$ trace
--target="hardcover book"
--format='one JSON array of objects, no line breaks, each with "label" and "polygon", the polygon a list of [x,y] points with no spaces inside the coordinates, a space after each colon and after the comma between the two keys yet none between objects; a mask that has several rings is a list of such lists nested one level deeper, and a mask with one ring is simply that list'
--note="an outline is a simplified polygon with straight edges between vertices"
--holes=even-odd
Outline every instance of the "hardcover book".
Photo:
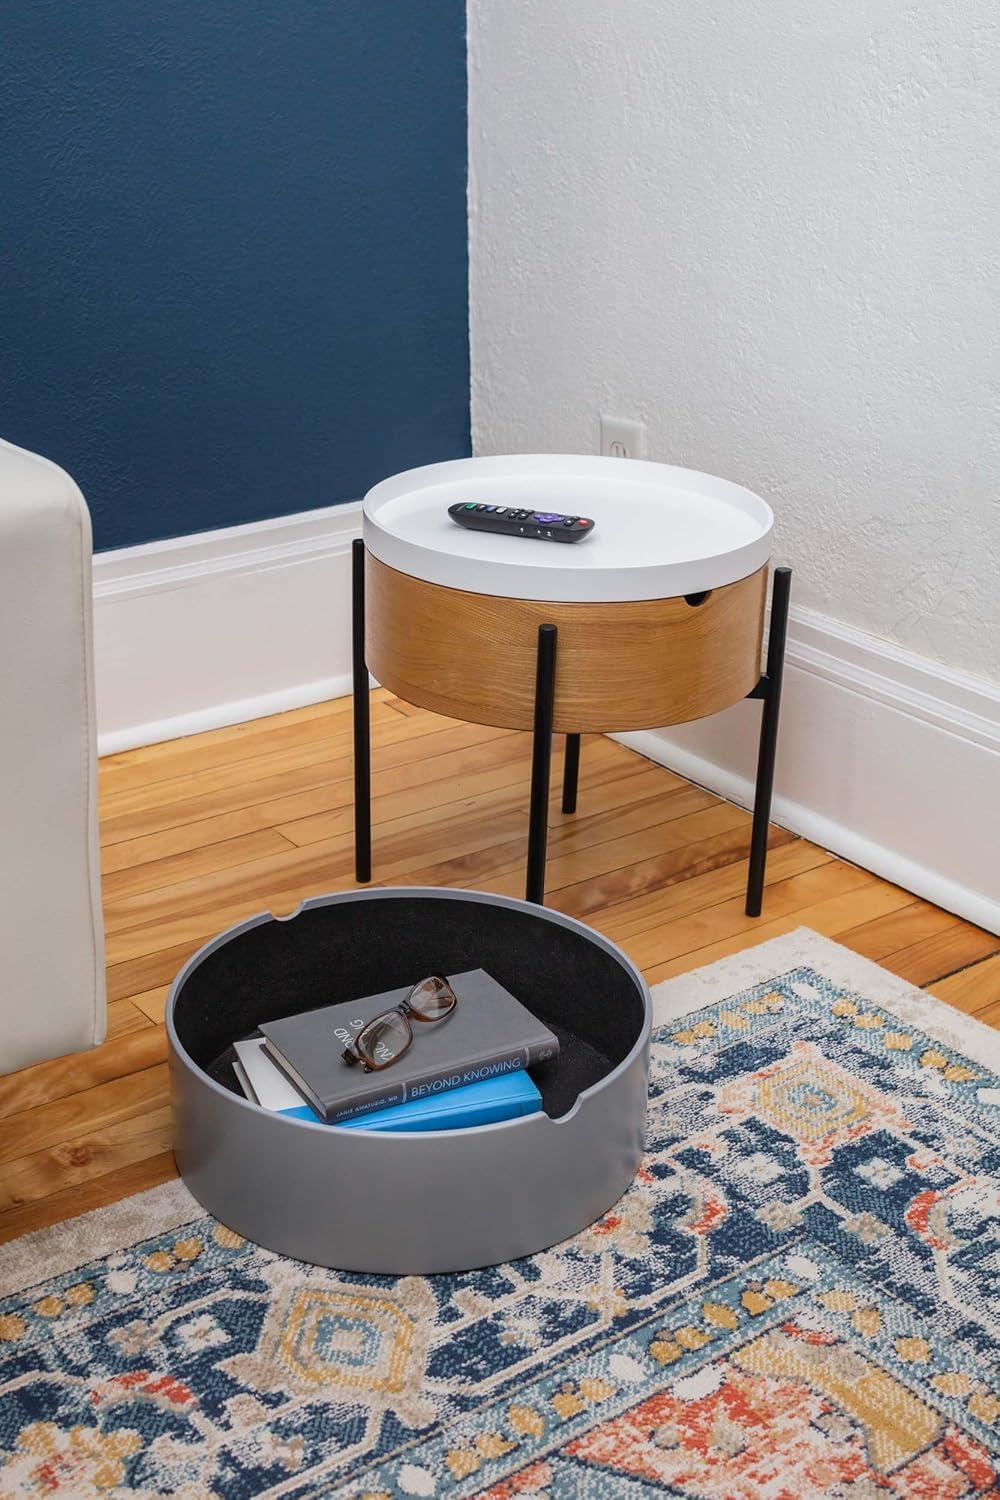
[{"label": "hardcover book", "polygon": [[365,1072],[360,1065],[351,1067],[342,1060],[343,1050],[368,1021],[403,1002],[411,991],[409,986],[261,1024],[266,1050],[326,1123],[339,1123],[371,1111],[439,1095],[450,1090],[510,1074],[556,1058],[559,1046],[556,1036],[483,969],[448,976],[458,998],[458,1005],[443,1021],[431,1023],[412,1022],[413,1043],[395,1064],[379,1072]]},{"label": "hardcover book", "polygon": [[[450,1130],[500,1122],[536,1112],[541,1108],[541,1094],[524,1069],[514,1073],[460,1087],[427,1098],[379,1109],[339,1123],[340,1128],[396,1133],[401,1132]],[[260,1106],[295,1119],[325,1123],[263,1049],[265,1041],[260,1037],[235,1042],[234,1070],[247,1098]]]}]

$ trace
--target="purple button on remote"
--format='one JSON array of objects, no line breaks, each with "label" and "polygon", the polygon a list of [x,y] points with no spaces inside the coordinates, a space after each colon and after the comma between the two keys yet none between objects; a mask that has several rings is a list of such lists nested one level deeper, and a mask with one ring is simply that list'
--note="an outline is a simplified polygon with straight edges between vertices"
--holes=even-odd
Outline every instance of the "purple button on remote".
[{"label": "purple button on remote", "polygon": [[530,519],[538,523],[547,524],[561,521],[565,518],[561,515],[553,513],[543,513],[533,512]]}]

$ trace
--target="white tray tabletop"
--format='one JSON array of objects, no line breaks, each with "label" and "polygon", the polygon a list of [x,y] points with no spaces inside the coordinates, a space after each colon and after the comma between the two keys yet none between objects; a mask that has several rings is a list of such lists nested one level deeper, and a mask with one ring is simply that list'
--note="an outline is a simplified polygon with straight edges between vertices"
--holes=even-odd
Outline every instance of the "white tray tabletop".
[{"label": "white tray tabletop", "polygon": [[[366,494],[363,510],[364,542],[374,557],[394,569],[435,584],[496,596],[563,602],[617,602],[670,597],[720,587],[748,576],[768,562],[773,515],[768,505],[754,493],[731,482],[691,470],[656,463],[595,456],[542,454],[486,457],[450,461],[410,470],[386,479]],[[449,519],[448,506],[462,500],[587,516],[595,520],[595,531],[581,542],[570,544],[468,531]]]}]

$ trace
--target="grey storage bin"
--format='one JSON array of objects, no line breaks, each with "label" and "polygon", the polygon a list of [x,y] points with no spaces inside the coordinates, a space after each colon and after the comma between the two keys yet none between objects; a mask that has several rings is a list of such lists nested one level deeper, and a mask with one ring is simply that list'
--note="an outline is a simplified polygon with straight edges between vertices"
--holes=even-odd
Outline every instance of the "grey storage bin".
[{"label": "grey storage bin", "polygon": [[[424,1274],[468,1269],[525,1256],[571,1236],[603,1214],[627,1189],[640,1161],[644,1126],[651,1010],[648,990],[639,971],[615,945],[574,919],[540,906],[484,893],[399,887],[311,898],[289,919],[263,914],[225,931],[191,958],[173,984],[166,1008],[177,1161],[186,1184],[206,1209],[234,1230],[274,1251],[316,1264],[371,1273]],[[407,984],[431,972],[453,973],[482,966],[557,1033],[562,1047],[558,1064],[537,1074],[544,1112],[495,1125],[451,1131],[388,1135],[284,1118],[246,1101],[231,1069],[232,1044],[266,1020]]]}]

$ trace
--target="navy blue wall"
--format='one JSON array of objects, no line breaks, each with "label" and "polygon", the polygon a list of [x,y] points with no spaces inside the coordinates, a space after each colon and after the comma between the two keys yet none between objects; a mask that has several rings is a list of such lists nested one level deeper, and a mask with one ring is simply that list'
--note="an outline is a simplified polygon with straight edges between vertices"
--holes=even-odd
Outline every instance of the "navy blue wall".
[{"label": "navy blue wall", "polygon": [[357,497],[373,482],[398,468],[469,453],[466,219],[465,0],[95,0],[12,0],[3,10],[0,62],[0,269],[0,435],[52,458],[73,473],[92,506],[97,547],[110,547],[279,515]]}]

